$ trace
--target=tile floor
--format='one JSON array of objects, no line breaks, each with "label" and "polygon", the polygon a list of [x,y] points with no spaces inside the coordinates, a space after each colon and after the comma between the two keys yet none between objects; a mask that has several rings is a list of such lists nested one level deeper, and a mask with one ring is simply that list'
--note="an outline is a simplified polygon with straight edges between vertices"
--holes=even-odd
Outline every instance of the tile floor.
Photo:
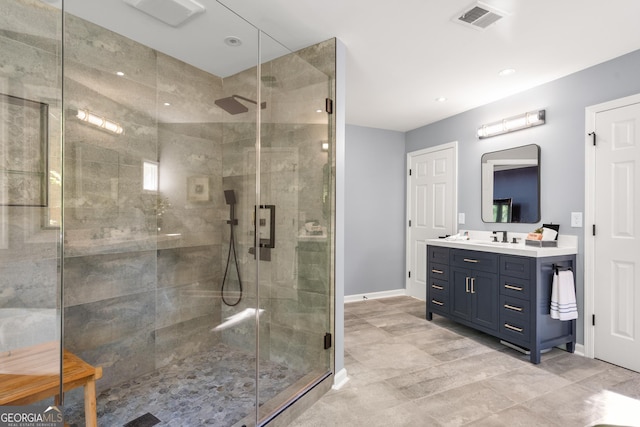
[{"label": "tile floor", "polygon": [[329,392],[290,425],[294,427],[357,426],[426,426],[430,427],[447,426],[523,426],[566,427],[605,424],[621,426],[640,426],[640,374],[600,361],[586,358],[557,349],[543,355],[541,365],[532,365],[525,356],[500,344],[498,340],[435,315],[432,322],[426,321],[424,302],[407,297],[396,297],[345,304],[345,364],[350,380],[339,390]]},{"label": "tile floor", "polygon": [[[149,426],[157,424],[134,421],[148,413],[159,420],[157,427],[231,426],[255,410],[255,357],[242,351],[231,348],[223,344],[218,344],[208,352],[192,356],[104,391],[97,396],[98,425],[102,427],[133,426]],[[260,365],[260,402],[266,402],[305,375],[278,364],[264,361]],[[76,389],[75,404],[65,405],[65,421],[72,426],[85,425],[80,389]]]}]

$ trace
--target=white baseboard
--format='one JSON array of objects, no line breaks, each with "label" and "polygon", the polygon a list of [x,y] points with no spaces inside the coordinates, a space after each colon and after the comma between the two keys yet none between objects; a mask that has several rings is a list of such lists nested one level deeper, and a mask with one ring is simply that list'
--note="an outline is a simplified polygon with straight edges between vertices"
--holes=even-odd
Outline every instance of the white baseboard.
[{"label": "white baseboard", "polygon": [[581,356],[585,356],[585,349],[583,344],[575,344],[574,349],[574,354],[580,355]]},{"label": "white baseboard", "polygon": [[369,299],[376,299],[392,297],[401,296],[407,296],[406,289],[403,288],[394,290],[377,292],[362,294],[350,295],[344,297],[344,303],[358,302]]},{"label": "white baseboard", "polygon": [[337,372],[334,376],[334,383],[332,387],[333,390],[338,390],[343,386],[349,381],[349,377],[347,375],[347,370],[344,368]]}]

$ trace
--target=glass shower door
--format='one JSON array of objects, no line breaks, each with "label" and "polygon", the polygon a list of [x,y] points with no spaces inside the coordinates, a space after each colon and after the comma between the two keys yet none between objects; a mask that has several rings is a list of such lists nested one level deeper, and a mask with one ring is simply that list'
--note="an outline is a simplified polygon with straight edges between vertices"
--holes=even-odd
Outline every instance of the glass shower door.
[{"label": "glass shower door", "polygon": [[[258,265],[258,287],[260,308],[259,329],[258,393],[261,406],[258,420],[265,423],[276,412],[329,374],[331,367],[331,315],[332,205],[331,101],[334,46],[332,40],[297,52],[277,55],[278,43],[262,33],[261,53],[264,60],[261,65],[261,101],[267,103],[260,116],[259,180],[260,191],[255,225],[261,260]],[[328,71],[321,70],[311,63],[327,67]],[[288,379],[283,383],[276,380],[283,377]]]},{"label": "glass shower door", "polygon": [[52,395],[40,403],[34,395],[35,386],[45,383],[55,388],[61,377],[61,247],[61,175],[62,65],[60,53],[62,15],[60,10],[45,4],[34,5],[31,0],[3,2],[0,17],[0,119],[0,404],[14,406],[35,403],[46,406],[53,404]]}]

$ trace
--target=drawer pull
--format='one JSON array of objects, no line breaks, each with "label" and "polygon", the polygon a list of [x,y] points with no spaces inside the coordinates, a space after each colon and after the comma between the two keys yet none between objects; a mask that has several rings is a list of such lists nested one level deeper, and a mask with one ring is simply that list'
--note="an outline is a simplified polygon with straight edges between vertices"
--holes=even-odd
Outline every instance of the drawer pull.
[{"label": "drawer pull", "polygon": [[463,258],[464,262],[473,263],[478,263],[479,261],[475,259],[473,259]]},{"label": "drawer pull", "polygon": [[511,325],[507,323],[505,323],[504,326],[505,328],[518,332],[523,332],[523,328],[519,328]]},{"label": "drawer pull", "polygon": [[434,284],[432,284],[432,288],[439,290],[444,290],[444,287]]},{"label": "drawer pull", "polygon": [[523,291],[523,288],[521,287],[514,286],[506,284],[504,286],[506,289],[518,291]]},{"label": "drawer pull", "polygon": [[431,272],[434,273],[440,274],[444,274],[444,271],[435,269],[432,269]]},{"label": "drawer pull", "polygon": [[440,306],[444,306],[444,303],[436,300],[432,299],[431,303],[432,301],[432,303],[437,305]]},{"label": "drawer pull", "polygon": [[510,305],[508,304],[504,304],[504,308],[506,308],[510,310],[521,312],[523,311],[523,308],[515,306]]}]

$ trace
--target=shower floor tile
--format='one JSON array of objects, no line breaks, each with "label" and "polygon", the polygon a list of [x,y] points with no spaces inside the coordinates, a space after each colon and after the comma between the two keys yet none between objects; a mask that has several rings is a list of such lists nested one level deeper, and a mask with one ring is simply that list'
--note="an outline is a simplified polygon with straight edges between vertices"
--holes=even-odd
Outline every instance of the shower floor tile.
[{"label": "shower floor tile", "polygon": [[[155,426],[231,426],[252,412],[255,405],[255,356],[219,344],[213,351],[195,355],[102,392],[97,398],[98,425],[103,426],[122,426],[148,413],[160,420]],[[260,365],[260,406],[305,375],[281,365],[262,361]],[[84,410],[80,403],[64,409],[65,421],[71,425],[84,426]]]}]

